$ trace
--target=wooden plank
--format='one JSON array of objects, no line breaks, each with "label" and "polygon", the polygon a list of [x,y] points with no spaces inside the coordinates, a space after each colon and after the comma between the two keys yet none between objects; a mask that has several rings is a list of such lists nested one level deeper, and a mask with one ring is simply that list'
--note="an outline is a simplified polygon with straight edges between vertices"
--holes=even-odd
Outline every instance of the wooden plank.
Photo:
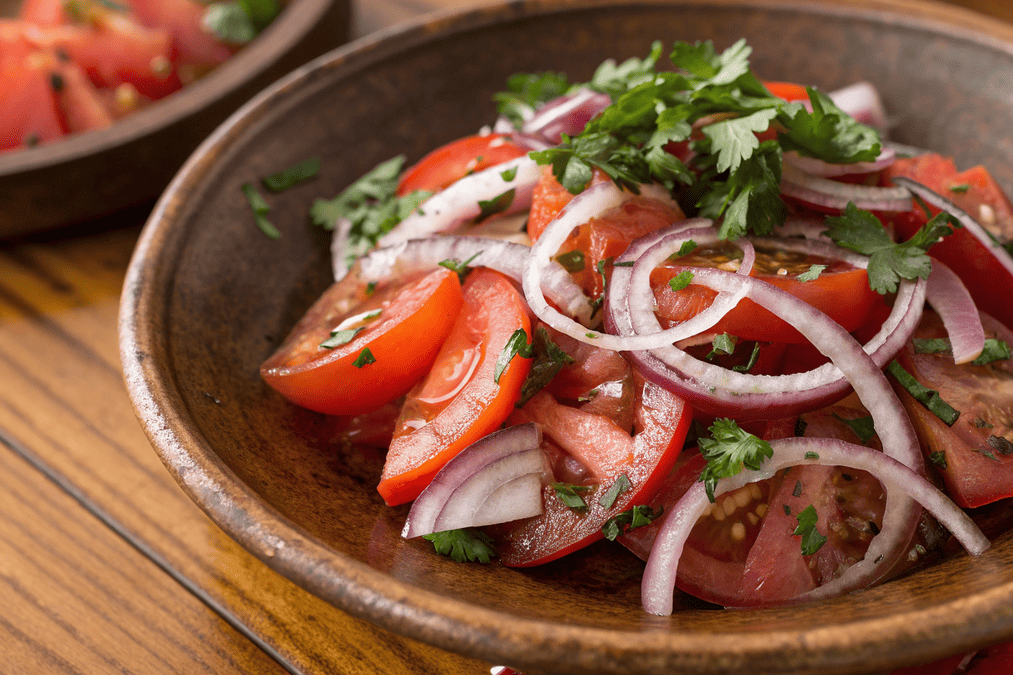
[{"label": "wooden plank", "polygon": [[[50,241],[40,238],[0,249],[0,414],[0,430],[37,455],[154,552],[258,634],[285,659],[306,673],[487,673],[490,666],[396,636],[348,616],[295,586],[256,560],[218,529],[178,488],[143,435],[123,387],[118,358],[116,317],[123,274],[140,228],[133,227]],[[104,563],[114,571],[119,560],[110,554]],[[26,580],[26,588],[35,588],[41,579]]]},{"label": "wooden plank", "polygon": [[232,673],[281,673],[285,671],[258,647],[234,630],[218,616],[8,448],[0,444],[0,514],[0,595],[3,599],[0,633],[5,669],[11,666],[51,673],[96,672],[176,672],[217,674]]}]

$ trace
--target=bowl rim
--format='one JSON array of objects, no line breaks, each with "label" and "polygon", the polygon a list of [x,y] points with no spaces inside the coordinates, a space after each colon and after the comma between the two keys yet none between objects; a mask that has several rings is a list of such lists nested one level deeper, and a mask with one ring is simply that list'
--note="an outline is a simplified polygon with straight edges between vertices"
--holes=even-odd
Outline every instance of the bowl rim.
[{"label": "bowl rim", "polygon": [[[646,614],[644,621],[625,628],[606,629],[528,619],[445,597],[399,580],[336,551],[269,506],[225,465],[202,437],[171,377],[158,368],[159,357],[167,354],[164,326],[175,261],[187,232],[174,221],[186,197],[232,140],[270,115],[271,107],[294,91],[311,86],[325,73],[354,71],[420,43],[522,17],[588,7],[627,6],[716,6],[789,10],[833,16],[849,16],[944,32],[1013,55],[1013,27],[962,8],[927,0],[507,0],[459,10],[445,10],[365,36],[305,64],[255,96],[218,127],[187,160],[158,201],[140,237],[127,271],[119,316],[120,350],[127,389],[144,431],[173,477],[218,526],[271,568],[340,609],[383,628],[441,648],[487,660],[537,668],[547,662],[572,664],[574,669],[603,667],[592,658],[605,652],[616,673],[639,667],[658,674],[678,667],[694,673],[719,672],[777,671],[786,664],[784,653],[793,653],[792,673],[833,666],[833,672],[848,672],[869,667],[870,635],[900,635],[894,654],[876,654],[876,667],[898,667],[1001,641],[1013,635],[1013,618],[1009,609],[1013,580],[979,593],[925,609],[849,623],[864,639],[855,640],[854,633],[814,626],[807,630],[713,633],[678,631]],[[970,617],[957,637],[952,632],[956,615]],[[231,493],[218,492],[217,485],[231,485]],[[545,651],[537,659],[535,646]]]},{"label": "bowl rim", "polygon": [[141,110],[120,120],[106,128],[69,136],[37,147],[0,153],[0,180],[7,177],[69,163],[126,145],[166,127],[181,122],[230,94],[260,76],[316,25],[337,0],[290,0],[279,15],[253,42],[236,52],[234,56],[197,81]]}]

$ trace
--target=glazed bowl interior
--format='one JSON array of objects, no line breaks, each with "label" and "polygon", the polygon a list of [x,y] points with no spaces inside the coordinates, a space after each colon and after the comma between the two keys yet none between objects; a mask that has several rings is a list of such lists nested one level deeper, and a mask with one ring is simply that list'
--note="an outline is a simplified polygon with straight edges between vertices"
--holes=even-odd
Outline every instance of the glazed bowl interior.
[{"label": "glazed bowl interior", "polygon": [[[122,356],[131,397],[157,452],[186,491],[222,528],[270,566],[340,608],[394,631],[453,650],[534,672],[661,673],[866,672],[925,660],[1013,636],[1013,539],[999,534],[992,549],[973,561],[957,551],[931,567],[866,591],[809,606],[734,612],[701,607],[678,593],[672,617],[648,616],[639,606],[642,563],[620,547],[603,542],[542,568],[519,570],[496,565],[460,564],[433,554],[428,542],[399,538],[407,507],[387,508],[375,490],[384,455],[348,451],[333,439],[336,420],[298,409],[271,392],[259,378],[258,367],[329,283],[329,234],[309,224],[308,209],[315,197],[331,197],[379,162],[402,153],[412,162],[440,143],[474,132],[496,118],[491,96],[513,72],[564,71],[572,81],[587,80],[602,59],[647,55],[652,40],[712,40],[722,49],[744,36],[753,47],[752,66],[763,78],[810,82],[827,91],[864,79],[876,84],[893,119],[892,139],[954,154],[959,165],[986,164],[1007,190],[1013,183],[1013,48],[1009,29],[959,10],[922,2],[791,3],[754,1],[574,2],[511,2],[433,18],[350,44],[300,69],[250,102],[199,147],[158,203],[130,266],[121,315]],[[313,155],[322,156],[322,170],[315,179],[270,198],[270,219],[283,233],[276,241],[258,232],[239,186]]]},{"label": "glazed bowl interior", "polygon": [[[126,208],[153,203],[188,156],[227,117],[257,92],[302,64],[348,40],[350,0],[292,0],[260,36],[211,73],[183,89],[106,128],[72,136],[34,148],[0,153],[0,238],[77,224],[110,215]],[[2,0],[0,16],[15,16],[19,0]]]}]

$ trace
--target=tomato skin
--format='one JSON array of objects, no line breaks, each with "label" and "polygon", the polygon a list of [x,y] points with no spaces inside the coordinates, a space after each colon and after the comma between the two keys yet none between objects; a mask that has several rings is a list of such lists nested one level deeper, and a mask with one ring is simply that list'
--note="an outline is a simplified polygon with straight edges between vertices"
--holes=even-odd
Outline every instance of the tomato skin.
[{"label": "tomato skin", "polygon": [[[411,278],[400,285],[377,291],[368,297],[362,284],[351,274],[332,286],[310,309],[282,345],[261,367],[261,374],[266,383],[297,405],[325,414],[356,415],[375,409],[403,395],[426,373],[451,329],[461,306],[461,291],[457,273],[442,268],[426,275]],[[332,350],[319,347],[343,318],[382,308],[382,313],[349,342]],[[355,363],[366,348],[376,361],[359,367]]]},{"label": "tomato skin", "polygon": [[[850,332],[864,325],[876,306],[884,306],[883,298],[870,288],[866,271],[841,262],[809,256],[800,264],[793,264],[800,272],[808,270],[810,264],[817,263],[829,266],[814,281],[798,281],[795,271],[783,275],[759,269],[767,254],[757,250],[757,263],[750,275],[772,284],[808,303],[826,314]],[[667,262],[652,272],[651,281],[658,307],[658,316],[666,327],[691,318],[710,305],[717,293],[705,287],[692,285],[677,291],[672,290],[668,282],[682,271],[697,266],[720,266],[707,260],[706,255],[693,257],[689,266],[678,261]],[[716,334],[728,333],[741,339],[798,344],[809,344],[798,330],[750,300],[745,299],[723,317],[710,331]],[[777,258],[772,257],[772,269],[776,268]]]},{"label": "tomato skin", "polygon": [[[895,387],[913,422],[924,452],[931,459],[932,453],[941,452],[945,458],[946,468],[938,466],[951,498],[962,507],[978,507],[1013,495],[1013,456],[988,443],[991,435],[1013,441],[1013,361],[998,361],[984,366],[956,365],[948,354],[916,354],[910,344],[897,356],[897,361],[922,384],[939,392],[941,398],[962,413],[950,428],[899,386]],[[946,335],[942,322],[934,312],[926,310],[914,338],[938,338]],[[1013,346],[1013,333],[991,317],[980,314],[986,337],[996,337]]]},{"label": "tomato skin", "polygon": [[797,83],[777,81],[763,81],[764,86],[775,96],[783,99],[787,101],[808,101],[809,97],[805,86]]},{"label": "tomato skin", "polygon": [[531,324],[523,297],[507,277],[485,268],[470,271],[463,288],[463,306],[427,375],[409,392],[399,417],[378,488],[386,503],[392,506],[414,500],[443,466],[462,450],[500,426],[511,412],[531,366],[531,359],[514,356],[500,375],[498,383],[493,379],[496,362],[511,336],[520,328],[531,336]]},{"label": "tomato skin", "polygon": [[[562,504],[551,485],[543,488],[544,513],[540,516],[490,528],[502,563],[508,566],[526,567],[550,562],[603,538],[601,528],[608,519],[634,506],[649,504],[678,458],[692,418],[692,411],[685,401],[643,378],[627,366],[623,373],[609,357],[619,355],[601,350],[573,352],[565,339],[556,343],[578,360],[571,368],[573,378],[558,391],[572,391],[569,387],[589,373],[599,373],[595,389],[599,391],[586,402],[576,401],[566,405],[550,393],[557,383],[553,382],[513,415],[507,423],[537,422],[543,426],[543,445],[554,459],[554,480],[591,487],[582,496],[589,509],[580,514]],[[621,494],[612,507],[606,510],[598,501],[621,474],[626,474],[634,487]],[[618,410],[633,410],[633,417],[625,417]]]},{"label": "tomato skin", "polygon": [[150,28],[163,27],[169,31],[172,43],[171,60],[179,65],[213,66],[221,64],[231,57],[233,51],[221,43],[202,27],[202,23],[205,7],[190,0],[131,0],[129,5],[144,25]]},{"label": "tomato skin", "polygon": [[510,141],[507,134],[486,134],[469,136],[456,140],[429,153],[414,165],[406,170],[400,178],[397,192],[400,197],[417,190],[437,192],[469,174],[511,160],[524,154],[529,151]]},{"label": "tomato skin", "polygon": [[[985,169],[981,165],[959,173],[951,158],[936,154],[926,154],[918,157],[899,159],[881,174],[880,184],[889,184],[895,176],[905,176],[921,183],[953,202],[1004,242],[1013,241],[1013,210],[1008,199]],[[931,248],[930,253],[957,273],[971,294],[978,308],[1005,323],[1009,328],[1013,329],[1013,301],[1008,293],[995,291],[999,288],[1013,288],[1013,274],[1000,263],[996,256],[1007,254],[991,250],[965,229],[958,229]],[[895,217],[892,222],[900,239],[908,239],[925,223],[926,217],[919,208],[912,212]],[[983,207],[987,207],[985,213],[991,214],[991,222],[981,218]],[[966,191],[953,191],[952,186],[966,186]]]}]

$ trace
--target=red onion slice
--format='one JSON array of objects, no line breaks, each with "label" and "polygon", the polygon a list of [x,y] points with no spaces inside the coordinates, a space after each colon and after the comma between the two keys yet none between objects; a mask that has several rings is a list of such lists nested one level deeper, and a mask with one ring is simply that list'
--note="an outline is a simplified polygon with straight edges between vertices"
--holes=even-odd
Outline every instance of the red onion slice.
[{"label": "red onion slice", "polygon": [[970,294],[956,273],[936,259],[932,259],[932,268],[927,285],[927,301],[941,317],[951,343],[952,353],[955,363],[960,364],[972,361],[980,355],[984,347],[985,335],[978,311]]},{"label": "red onion slice", "polygon": [[902,188],[882,187],[844,183],[806,174],[785,161],[782,167],[781,194],[798,199],[804,202],[826,208],[844,210],[849,202],[853,202],[858,208],[876,211],[898,212],[911,211],[913,204],[910,193]]},{"label": "red onion slice", "polygon": [[607,95],[588,88],[582,88],[571,93],[548,102],[536,111],[521,127],[521,132],[525,134],[538,135],[554,145],[561,142],[563,134],[574,136],[582,132],[588,122],[612,103],[611,98]]},{"label": "red onion slice", "polygon": [[551,479],[551,469],[541,447],[541,430],[536,424],[530,423],[499,430],[470,445],[443,467],[430,484],[413,503],[402,532],[402,537],[410,538],[448,530],[489,525],[540,515],[543,511],[542,496],[543,482]]},{"label": "red onion slice", "polygon": [[[851,386],[840,370],[831,363],[803,373],[777,376],[754,375],[727,370],[719,366],[698,360],[674,346],[668,345],[649,352],[633,351],[629,356],[652,381],[690,400],[696,409],[715,415],[732,415],[741,420],[770,419],[786,416],[831,403],[845,395]],[[622,335],[659,331],[661,327],[653,311],[653,296],[648,299],[650,270],[659,262],[678,249],[684,237],[666,232],[657,232],[637,240],[617,262],[637,261],[633,268],[619,266],[614,269],[606,302],[608,329]],[[905,344],[917,326],[924,302],[926,283],[922,280],[900,284],[891,313],[878,332],[863,348],[872,358],[878,368],[882,368]],[[848,260],[859,267],[865,264],[861,257],[826,242],[765,239],[766,243]],[[637,310],[636,324],[632,317],[634,306]],[[688,236],[696,240],[700,235]]]},{"label": "red onion slice", "polygon": [[862,81],[828,93],[829,98],[842,110],[860,122],[884,132],[888,129],[888,118],[880,97],[874,85],[868,82]]},{"label": "red onion slice", "polygon": [[[482,214],[479,201],[491,201],[513,188],[515,193],[510,205],[504,213],[515,213],[530,208],[533,189],[540,176],[540,167],[527,154],[464,177],[424,201],[418,210],[403,220],[389,232],[380,238],[378,246],[388,246],[408,240],[443,232],[449,232]],[[515,172],[509,181],[505,177],[511,171]]]},{"label": "red onion slice", "polygon": [[[406,241],[392,246],[375,249],[358,260],[358,274],[363,283],[380,282],[408,273],[430,269],[445,260],[468,261],[471,266],[483,266],[500,272],[520,283],[531,249],[522,244],[491,238],[451,235],[443,235]],[[543,294],[565,314],[579,321],[588,321],[592,310],[587,296],[560,264],[553,259],[543,271],[541,281]]]},{"label": "red onion slice", "polygon": [[[887,491],[887,514],[891,514],[896,493],[900,492],[920,503],[952,533],[971,555],[980,555],[991,544],[967,514],[918,473],[901,462],[868,447],[855,445],[835,439],[813,438],[793,438],[771,441],[773,455],[759,471],[746,470],[733,477],[720,480],[715,490],[716,496],[753,482],[769,478],[782,468],[810,463],[832,466],[840,466],[867,471],[882,482]],[[647,612],[660,615],[671,615],[678,563],[690,531],[710,503],[702,483],[696,483],[671,510],[659,531],[646,566],[642,584],[642,603]],[[881,532],[873,540],[863,560],[850,567],[842,576],[794,599],[793,602],[804,602],[849,592],[873,583],[890,567],[889,560],[897,549],[903,550],[908,546],[909,535],[885,514]]]},{"label": "red onion slice", "polygon": [[849,175],[870,173],[881,170],[893,164],[896,158],[896,153],[892,148],[883,147],[879,155],[874,161],[837,164],[824,161],[816,158],[804,156],[793,150],[784,153],[783,157],[785,163],[789,164],[803,172],[812,176],[828,178]]}]

